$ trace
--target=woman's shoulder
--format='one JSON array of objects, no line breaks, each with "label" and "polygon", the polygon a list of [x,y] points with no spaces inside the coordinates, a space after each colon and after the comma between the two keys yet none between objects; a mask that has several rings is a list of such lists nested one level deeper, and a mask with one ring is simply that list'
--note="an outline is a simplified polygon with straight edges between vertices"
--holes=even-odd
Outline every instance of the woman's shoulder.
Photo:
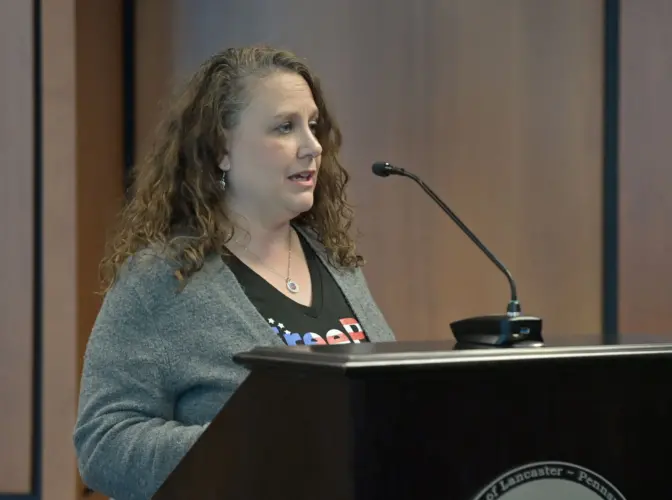
[{"label": "woman's shoulder", "polygon": [[117,277],[117,284],[123,284],[127,286],[140,286],[143,284],[151,284],[159,282],[167,282],[177,278],[176,274],[180,267],[177,260],[170,251],[164,248],[155,245],[143,248],[135,252],[130,256],[126,260],[120,267]]},{"label": "woman's shoulder", "polygon": [[219,256],[214,255],[206,256],[199,269],[189,276],[184,276],[181,270],[182,266],[175,250],[171,247],[154,245],[137,251],[125,261],[120,268],[115,282],[107,294],[120,295],[132,295],[141,299],[149,305],[153,302],[163,302],[181,297],[187,298],[195,289],[203,287],[203,282],[213,281],[213,276],[220,270],[223,264]]}]

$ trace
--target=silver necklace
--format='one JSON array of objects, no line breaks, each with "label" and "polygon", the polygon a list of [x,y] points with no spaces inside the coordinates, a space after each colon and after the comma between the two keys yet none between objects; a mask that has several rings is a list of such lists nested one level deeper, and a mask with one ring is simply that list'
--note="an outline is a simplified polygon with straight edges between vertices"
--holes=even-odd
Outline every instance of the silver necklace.
[{"label": "silver necklace", "polygon": [[292,246],[292,231],[290,226],[288,234],[288,263],[286,276],[284,276],[276,271],[276,270],[265,264],[261,258],[251,251],[245,245],[244,250],[251,255],[264,267],[284,280],[288,291],[294,294],[298,293],[300,289],[299,285],[291,277],[291,268]]}]

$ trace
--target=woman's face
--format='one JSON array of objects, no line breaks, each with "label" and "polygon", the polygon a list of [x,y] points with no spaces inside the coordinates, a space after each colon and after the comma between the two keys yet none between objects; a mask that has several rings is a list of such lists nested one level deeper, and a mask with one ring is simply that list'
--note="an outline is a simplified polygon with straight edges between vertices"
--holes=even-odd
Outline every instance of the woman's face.
[{"label": "woman's face", "polygon": [[307,82],[299,75],[288,72],[277,72],[254,82],[250,90],[250,102],[241,114],[238,125],[227,134],[228,154],[221,163],[221,169],[227,171],[226,200],[227,206],[237,214],[264,224],[279,224],[290,220],[312,208],[320,163],[322,148],[315,135],[318,117],[318,110]]}]

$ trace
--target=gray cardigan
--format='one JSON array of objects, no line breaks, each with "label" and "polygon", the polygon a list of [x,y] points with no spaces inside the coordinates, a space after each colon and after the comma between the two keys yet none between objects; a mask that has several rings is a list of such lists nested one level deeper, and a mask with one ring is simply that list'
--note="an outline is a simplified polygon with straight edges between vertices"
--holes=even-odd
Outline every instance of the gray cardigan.
[{"label": "gray cardigan", "polygon": [[[80,472],[85,483],[92,489],[119,500],[149,499],[159,487],[247,375],[246,370],[232,362],[232,355],[262,345],[284,346],[246,296],[234,275],[221,259],[215,256],[207,260],[203,268],[190,278],[186,287],[179,292],[172,264],[154,252],[144,251],[135,256],[123,270],[119,280],[105,297],[87,345],[81,382],[79,406],[74,438]],[[361,270],[347,270],[333,267],[327,262],[323,247],[302,230],[334,277],[372,342],[394,340],[392,332],[372,298]]]}]

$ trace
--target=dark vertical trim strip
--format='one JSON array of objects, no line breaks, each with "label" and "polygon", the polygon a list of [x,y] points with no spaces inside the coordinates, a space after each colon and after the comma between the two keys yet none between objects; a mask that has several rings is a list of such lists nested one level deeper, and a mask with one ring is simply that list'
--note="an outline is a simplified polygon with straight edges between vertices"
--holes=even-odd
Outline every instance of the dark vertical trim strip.
[{"label": "dark vertical trim strip", "polygon": [[43,130],[42,65],[42,10],[41,0],[34,0],[33,7],[33,45],[34,55],[33,59],[34,103],[34,243],[34,350],[33,358],[34,366],[34,377],[33,466],[32,493],[39,499],[42,495],[42,433],[43,351],[42,347],[43,327],[43,220],[43,179],[42,175],[43,163]]},{"label": "dark vertical trim strip", "polygon": [[135,161],[135,0],[123,0],[122,10],[122,53],[123,121],[124,188],[129,189],[131,171]]},{"label": "dark vertical trim strip", "polygon": [[618,185],[619,171],[619,100],[620,58],[620,0],[605,0],[604,31],[604,139],[603,147],[604,161],[603,187],[603,339],[606,344],[617,341],[619,336],[618,315],[618,284],[619,256],[618,250],[619,240],[619,189]]}]

